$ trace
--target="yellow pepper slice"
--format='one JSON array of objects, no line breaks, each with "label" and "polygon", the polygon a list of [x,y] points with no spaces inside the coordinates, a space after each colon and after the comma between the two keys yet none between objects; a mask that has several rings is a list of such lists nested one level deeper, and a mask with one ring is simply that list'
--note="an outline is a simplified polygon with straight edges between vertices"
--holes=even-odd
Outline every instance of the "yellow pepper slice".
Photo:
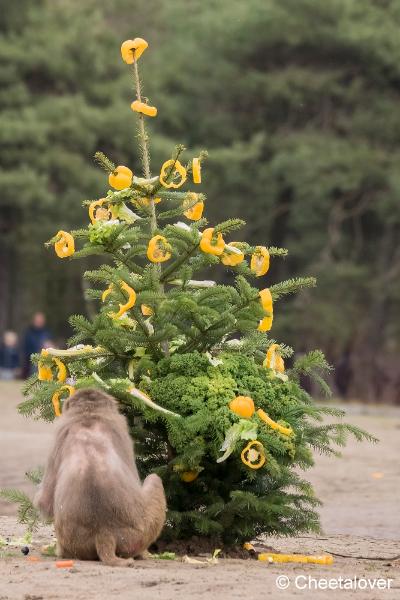
[{"label": "yellow pepper slice", "polygon": [[221,257],[221,261],[224,265],[229,266],[235,266],[241,263],[245,258],[243,252],[236,253],[230,251],[229,247],[233,246],[234,248],[236,247],[240,248],[240,242],[230,242],[228,246],[227,244]]},{"label": "yellow pepper slice", "polygon": [[213,240],[214,228],[208,228],[203,231],[202,236],[200,243],[200,248],[203,252],[214,255],[219,256],[223,253],[225,246],[222,234],[218,233],[215,241]]},{"label": "yellow pepper slice", "polygon": [[54,410],[55,416],[57,417],[61,416],[60,400],[60,396],[63,391],[65,390],[69,392],[69,397],[75,392],[75,388],[73,386],[67,385],[63,385],[58,391],[53,394],[52,398],[52,402]]},{"label": "yellow pepper slice", "polygon": [[258,277],[264,275],[268,272],[270,264],[270,256],[269,252],[267,248],[263,246],[257,246],[255,251],[252,256],[250,263],[250,268],[253,273]]},{"label": "yellow pepper slice", "polygon": [[133,177],[133,172],[126,166],[121,165],[116,167],[116,168],[109,176],[109,185],[115,189],[120,190],[127,188],[131,185]]},{"label": "yellow pepper slice", "polygon": [[112,292],[113,288],[113,284],[111,283],[106,290],[103,291],[101,298],[101,299],[103,303],[111,292]]},{"label": "yellow pepper slice", "polygon": [[285,369],[284,362],[283,358],[279,355],[279,344],[272,344],[268,349],[265,360],[264,359],[263,366],[269,368],[281,373],[284,373]]},{"label": "yellow pepper slice", "polygon": [[120,285],[120,288],[125,291],[128,295],[128,301],[124,304],[119,304],[119,311],[115,314],[115,318],[119,318],[135,305],[136,301],[136,293],[133,288],[130,287],[126,282],[122,281]]},{"label": "yellow pepper slice", "polygon": [[65,381],[67,377],[67,369],[65,365],[59,358],[53,356],[53,360],[56,364],[58,368],[57,378],[59,382],[65,382]]},{"label": "yellow pepper slice", "polygon": [[[187,173],[186,169],[178,160],[170,159],[163,163],[160,174],[159,179],[162,185],[166,188],[177,188],[181,187],[187,178]],[[174,165],[174,171],[168,176],[172,176],[172,180],[168,182],[166,179],[167,175],[167,172],[172,165]],[[180,180],[175,182],[174,179],[176,174],[180,175]]]},{"label": "yellow pepper slice", "polygon": [[188,483],[193,482],[198,477],[199,473],[197,471],[191,470],[193,471],[187,471],[183,472],[180,476],[181,480]]},{"label": "yellow pepper slice", "polygon": [[271,292],[267,287],[259,292],[260,297],[262,306],[265,311],[270,313],[269,315],[264,317],[260,322],[258,326],[258,330],[265,332],[270,330],[272,326],[273,320],[273,304]]},{"label": "yellow pepper slice", "polygon": [[112,207],[106,208],[102,208],[103,204],[108,200],[105,197],[96,201],[91,202],[88,209],[90,219],[92,224],[99,220],[108,220],[114,216]]},{"label": "yellow pepper slice", "polygon": [[291,427],[285,427],[279,424],[270,418],[262,409],[258,409],[256,412],[260,419],[263,421],[273,429],[284,435],[289,436],[293,435],[293,431]]},{"label": "yellow pepper slice", "polygon": [[134,60],[138,60],[143,53],[148,47],[148,42],[142,38],[136,38],[133,40],[127,40],[122,43],[121,48],[121,56],[125,63],[129,64],[133,64]]},{"label": "yellow pepper slice", "polygon": [[54,247],[56,253],[58,257],[63,258],[68,257],[74,254],[75,250],[75,245],[73,236],[69,233],[62,230],[60,230],[57,234],[58,239],[55,243]]},{"label": "yellow pepper slice", "polygon": [[157,115],[157,108],[137,100],[135,100],[135,101],[131,103],[131,109],[135,112],[137,112],[143,114],[147,116],[154,117]]},{"label": "yellow pepper slice", "polygon": [[192,171],[193,181],[196,185],[201,183],[201,165],[200,160],[197,156],[197,158],[193,158],[192,163]]},{"label": "yellow pepper slice", "polygon": [[[48,366],[42,365],[40,361],[39,360],[38,367],[38,379],[41,381],[51,381],[53,378],[52,369]],[[41,356],[46,357],[44,356],[48,356],[48,352],[46,349],[42,349],[41,352]]]},{"label": "yellow pepper slice", "polygon": [[150,261],[154,263],[159,263],[167,261],[171,258],[171,252],[169,251],[171,247],[167,240],[163,235],[157,235],[153,236],[149,242],[147,252],[147,256]]},{"label": "yellow pepper slice", "polygon": [[204,208],[204,202],[201,200],[190,206],[191,203],[198,198],[198,195],[192,192],[191,192],[186,195],[183,205],[184,209],[189,203],[189,208],[184,211],[184,215],[189,219],[194,221],[199,220],[202,216]]},{"label": "yellow pepper slice", "polygon": [[258,469],[262,467],[266,462],[266,458],[264,448],[262,444],[257,440],[255,440],[250,442],[243,450],[241,454],[241,459],[243,463],[253,469]]},{"label": "yellow pepper slice", "polygon": [[153,315],[153,311],[152,308],[144,304],[142,304],[141,307],[141,311],[144,316],[149,316]]}]

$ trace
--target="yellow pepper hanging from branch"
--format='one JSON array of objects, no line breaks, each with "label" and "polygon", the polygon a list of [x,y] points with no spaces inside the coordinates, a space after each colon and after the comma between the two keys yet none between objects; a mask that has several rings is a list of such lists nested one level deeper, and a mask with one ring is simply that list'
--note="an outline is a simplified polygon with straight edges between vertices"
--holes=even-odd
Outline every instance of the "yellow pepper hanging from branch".
[{"label": "yellow pepper hanging from branch", "polygon": [[[180,160],[170,159],[163,163],[160,174],[159,179],[162,185],[166,188],[177,188],[181,187],[187,178],[187,173],[186,168],[178,161]],[[181,178],[177,181],[175,181],[177,175]]]},{"label": "yellow pepper hanging from branch", "polygon": [[265,288],[259,292],[260,297],[262,306],[265,312],[270,313],[263,318],[260,322],[258,326],[258,330],[265,332],[270,330],[272,326],[273,320],[273,302],[271,293],[269,289]]},{"label": "yellow pepper hanging from branch", "polygon": [[63,258],[68,257],[74,254],[75,250],[75,245],[73,236],[68,232],[61,230],[54,236],[57,238],[54,245],[55,251],[58,257]]},{"label": "yellow pepper hanging from branch", "polygon": [[131,103],[131,109],[135,112],[137,112],[145,115],[151,117],[155,117],[157,114],[157,108],[149,105],[145,103],[138,100],[136,100]]},{"label": "yellow pepper hanging from branch", "polygon": [[221,232],[214,236],[214,228],[208,228],[203,231],[202,236],[200,243],[200,249],[205,253],[214,255],[219,256],[223,253],[225,247],[225,243]]},{"label": "yellow pepper hanging from branch", "polygon": [[224,251],[221,257],[221,261],[224,265],[229,266],[236,266],[242,263],[244,259],[244,253],[240,250],[241,242],[231,242],[225,245]]},{"label": "yellow pepper hanging from branch", "polygon": [[255,440],[250,442],[243,450],[241,454],[241,459],[244,464],[249,467],[253,469],[259,469],[265,464],[266,460],[265,451],[263,445],[257,440]]},{"label": "yellow pepper hanging from branch", "polygon": [[[50,366],[44,365],[39,359],[38,368],[38,379],[41,381],[53,381],[53,374]],[[60,382],[64,382],[67,377],[67,369],[64,363],[60,359],[56,357],[52,357],[52,361],[56,364],[57,368],[57,380]],[[41,354],[42,357],[46,357],[50,354],[47,349],[42,349]]]},{"label": "yellow pepper hanging from branch", "polygon": [[279,344],[272,344],[268,349],[265,360],[264,359],[263,365],[267,368],[271,369],[280,373],[284,373],[285,370],[284,361],[279,352],[279,348],[280,348]]},{"label": "yellow pepper hanging from branch", "polygon": [[291,427],[285,427],[276,422],[269,417],[262,409],[258,409],[256,412],[260,419],[265,422],[268,426],[282,434],[287,436],[291,436],[293,435],[293,431]]},{"label": "yellow pepper hanging from branch", "polygon": [[167,261],[171,258],[171,247],[167,240],[164,236],[160,235],[154,235],[150,240],[148,244],[147,252],[147,256],[150,261],[154,263],[159,263]]},{"label": "yellow pepper hanging from branch", "polygon": [[[125,282],[121,280],[120,286],[121,290],[125,291],[128,295],[128,301],[124,304],[119,304],[119,311],[112,316],[116,318],[119,318],[127,312],[131,308],[135,305],[136,301],[136,291]],[[104,291],[103,294],[104,296]]]},{"label": "yellow pepper hanging from branch", "polygon": [[115,170],[109,174],[109,185],[117,190],[121,190],[130,187],[133,177],[133,172],[126,166],[121,165],[117,166]]},{"label": "yellow pepper hanging from branch", "polygon": [[73,386],[67,385],[63,385],[58,391],[53,394],[52,398],[52,402],[54,410],[55,416],[57,417],[61,416],[60,397],[60,396],[64,391],[68,391],[68,397],[69,397],[75,392],[75,388]]},{"label": "yellow pepper hanging from branch", "polygon": [[148,47],[148,42],[142,38],[136,38],[133,40],[126,40],[122,43],[121,48],[121,54],[122,58],[126,64],[133,64],[134,61],[139,59],[142,54]]},{"label": "yellow pepper hanging from branch", "polygon": [[269,252],[267,248],[263,246],[257,246],[252,256],[250,264],[250,269],[257,277],[265,275],[268,272],[270,264],[270,256]]}]

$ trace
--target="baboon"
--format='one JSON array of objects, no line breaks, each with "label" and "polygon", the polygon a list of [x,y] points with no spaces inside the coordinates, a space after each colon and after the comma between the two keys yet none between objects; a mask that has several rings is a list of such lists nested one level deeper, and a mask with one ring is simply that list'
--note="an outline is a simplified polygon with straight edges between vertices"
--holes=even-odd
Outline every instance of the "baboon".
[{"label": "baboon", "polygon": [[62,415],[59,419],[53,448],[50,454],[43,479],[34,502],[43,515],[54,520],[57,543],[57,553],[59,557],[87,560],[99,559],[109,566],[133,566],[133,557],[141,557],[151,543],[157,539],[165,522],[166,504],[162,480],[155,474],[151,474],[141,483],[135,461],[132,441],[129,435],[126,420],[119,412],[116,400],[102,391],[88,388],[79,390],[64,402]]}]

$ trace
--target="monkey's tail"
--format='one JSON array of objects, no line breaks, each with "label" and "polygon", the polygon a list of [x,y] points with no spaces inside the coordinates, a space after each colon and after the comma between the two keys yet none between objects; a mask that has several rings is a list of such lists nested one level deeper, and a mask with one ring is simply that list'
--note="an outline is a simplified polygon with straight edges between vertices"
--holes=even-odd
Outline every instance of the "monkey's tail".
[{"label": "monkey's tail", "polygon": [[133,558],[124,559],[116,556],[116,540],[113,534],[108,531],[103,531],[96,534],[95,541],[96,550],[99,558],[105,565],[112,566],[119,566],[130,567],[134,565],[134,561]]}]

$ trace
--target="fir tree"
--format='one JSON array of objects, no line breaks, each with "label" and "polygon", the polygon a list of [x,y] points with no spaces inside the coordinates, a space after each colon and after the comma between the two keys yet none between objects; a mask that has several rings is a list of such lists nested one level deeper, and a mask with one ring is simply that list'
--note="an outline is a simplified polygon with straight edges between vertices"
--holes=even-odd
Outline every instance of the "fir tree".
[{"label": "fir tree", "polygon": [[[60,258],[79,258],[94,255],[105,256],[104,265],[84,274],[92,286],[86,291],[90,299],[98,302],[98,313],[90,320],[77,314],[69,320],[75,332],[66,350],[48,348],[35,358],[39,370],[25,385],[26,400],[19,406],[22,414],[52,420],[62,413],[62,401],[78,388],[89,386],[101,388],[117,398],[129,422],[136,447],[141,475],[156,471],[164,480],[169,510],[163,537],[169,540],[201,535],[230,544],[242,542],[260,534],[289,534],[318,530],[317,500],[309,483],[300,477],[297,470],[313,466],[313,450],[336,454],[335,445],[343,445],[349,433],[360,439],[371,437],[359,429],[345,424],[319,424],[325,414],[343,417],[341,411],[316,405],[299,383],[300,374],[313,375],[323,387],[323,373],[330,368],[318,350],[294,362],[292,369],[286,371],[284,361],[293,351],[270,336],[276,302],[286,295],[315,285],[315,278],[297,278],[270,285],[268,279],[269,262],[287,255],[285,249],[228,240],[245,222],[231,218],[210,227],[203,215],[205,195],[184,189],[188,179],[199,185],[207,153],[185,159],[185,148],[179,145],[154,176],[151,171],[146,119],[156,117],[157,109],[143,96],[138,67],[147,46],[145,40],[138,38],[122,43],[122,58],[131,68],[137,96],[131,106],[136,115],[143,171],[140,176],[124,165],[116,165],[100,151],[94,158],[107,174],[111,188],[104,198],[85,201],[91,222],[85,229],[58,232],[48,243]],[[233,285],[220,285],[203,277],[209,267],[227,268],[234,279]],[[34,523],[38,514],[28,510],[27,498],[10,489],[7,497],[21,501],[23,518]],[[260,290],[249,282],[257,280],[265,282]]]}]

